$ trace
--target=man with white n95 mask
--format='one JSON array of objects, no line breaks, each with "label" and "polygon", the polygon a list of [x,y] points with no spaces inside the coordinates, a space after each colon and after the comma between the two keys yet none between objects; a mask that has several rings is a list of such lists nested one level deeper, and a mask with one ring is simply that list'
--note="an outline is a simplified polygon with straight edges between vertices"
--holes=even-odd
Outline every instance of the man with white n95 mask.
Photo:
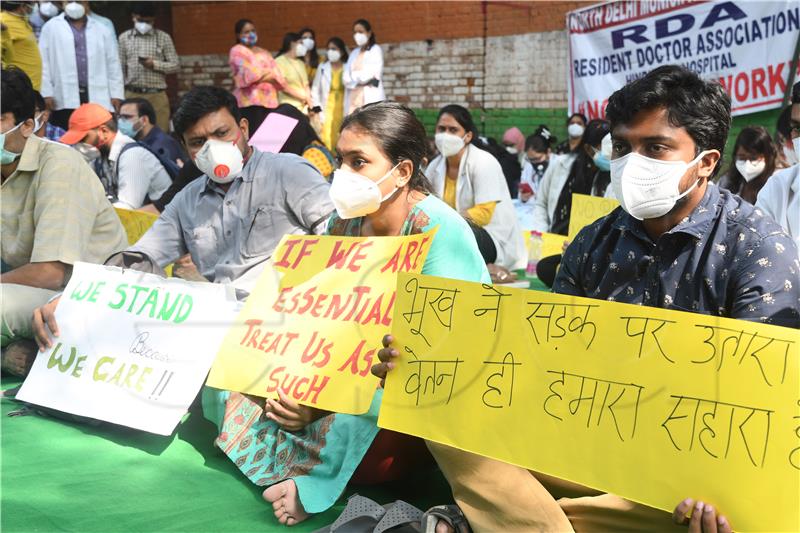
[{"label": "man with white n95 mask", "polygon": [[[144,236],[125,252],[141,255],[163,268],[188,253],[202,276],[211,282],[231,284],[245,292],[249,292],[284,234],[322,234],[333,207],[329,195],[329,185],[311,164],[296,155],[266,153],[248,146],[248,122],[240,116],[234,96],[223,89],[214,87],[195,87],[184,96],[173,118],[176,131],[196,165],[205,175],[193,181],[175,196]],[[34,311],[33,329],[40,348],[48,348],[52,342],[47,330],[57,336],[54,314],[58,299]]]}]

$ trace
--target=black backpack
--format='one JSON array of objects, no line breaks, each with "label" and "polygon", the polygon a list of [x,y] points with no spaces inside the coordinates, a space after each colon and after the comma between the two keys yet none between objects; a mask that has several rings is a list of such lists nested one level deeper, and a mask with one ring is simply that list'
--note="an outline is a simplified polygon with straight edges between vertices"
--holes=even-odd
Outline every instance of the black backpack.
[{"label": "black backpack", "polygon": [[[92,165],[94,169],[105,189],[107,198],[113,203],[118,200],[118,178],[117,174],[119,161],[124,153],[129,149],[135,147],[140,147],[145,149],[156,157],[171,179],[173,183],[181,170],[176,163],[159,154],[150,147],[143,143],[135,141],[124,146],[121,150],[117,158],[113,172],[113,176],[107,176],[102,163],[102,159],[96,159]],[[150,203],[149,196],[145,200],[145,204]]]}]

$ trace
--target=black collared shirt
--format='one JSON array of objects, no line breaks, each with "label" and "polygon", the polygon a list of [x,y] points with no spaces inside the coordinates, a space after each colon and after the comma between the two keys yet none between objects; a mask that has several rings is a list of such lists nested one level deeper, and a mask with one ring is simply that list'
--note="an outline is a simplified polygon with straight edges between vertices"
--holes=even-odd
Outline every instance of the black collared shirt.
[{"label": "black collared shirt", "polygon": [[728,191],[709,183],[702,201],[688,217],[654,242],[647,234],[642,223],[620,208],[583,229],[566,250],[553,287],[554,292],[769,323],[796,328],[800,327],[800,264],[795,244],[781,227],[758,209]]}]

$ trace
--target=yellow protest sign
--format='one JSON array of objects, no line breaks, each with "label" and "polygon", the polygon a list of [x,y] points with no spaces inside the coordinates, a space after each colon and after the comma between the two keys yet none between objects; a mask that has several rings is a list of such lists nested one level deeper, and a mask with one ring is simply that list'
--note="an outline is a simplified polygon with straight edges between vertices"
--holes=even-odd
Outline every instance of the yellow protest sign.
[{"label": "yellow protest sign", "polygon": [[424,276],[400,275],[392,333],[401,356],[387,380],[378,425],[549,474],[669,511],[687,496],[716,505],[737,530],[796,531],[800,528],[800,366],[800,331],[757,323],[541,292],[510,289]]},{"label": "yellow protest sign", "polygon": [[421,272],[435,231],[406,237],[375,237],[371,238],[304,236],[285,236],[273,254],[271,263],[257,282],[243,309],[226,336],[207,382],[210,386],[266,397],[276,397],[278,387],[300,403],[342,413],[361,414],[368,410],[377,385],[370,372],[381,338],[390,331],[398,272]]},{"label": "yellow protest sign", "polygon": [[572,200],[568,233],[571,241],[583,227],[610,213],[613,210],[620,205],[617,199],[591,196],[582,194],[573,193]]},{"label": "yellow protest sign", "polygon": [[127,234],[129,244],[134,244],[142,237],[158,218],[155,214],[145,212],[118,208],[114,208]]},{"label": "yellow protest sign", "polygon": [[[568,239],[565,236],[547,232],[542,232],[542,244],[541,257],[548,257],[554,255],[559,255],[563,253],[563,248],[564,242]],[[522,231],[526,249],[529,249],[530,245],[530,241],[531,231],[527,230]]]}]

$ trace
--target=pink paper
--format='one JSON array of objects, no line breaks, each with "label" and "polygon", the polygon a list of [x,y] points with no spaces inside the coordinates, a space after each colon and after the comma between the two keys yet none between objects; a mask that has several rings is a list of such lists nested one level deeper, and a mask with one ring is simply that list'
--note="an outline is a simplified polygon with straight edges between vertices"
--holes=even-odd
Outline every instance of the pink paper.
[{"label": "pink paper", "polygon": [[253,136],[249,140],[248,144],[265,152],[278,153],[284,145],[299,120],[291,117],[273,112],[266,117]]}]

